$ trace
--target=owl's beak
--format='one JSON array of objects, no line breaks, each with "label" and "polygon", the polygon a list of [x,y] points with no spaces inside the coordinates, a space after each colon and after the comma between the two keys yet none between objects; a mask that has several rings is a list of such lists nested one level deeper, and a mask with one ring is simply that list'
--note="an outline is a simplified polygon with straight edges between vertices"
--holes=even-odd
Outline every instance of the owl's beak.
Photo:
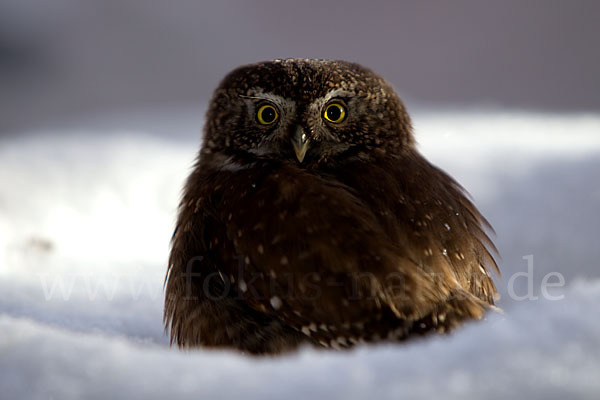
[{"label": "owl's beak", "polygon": [[304,129],[299,125],[297,125],[292,139],[292,143],[297,159],[301,164],[305,157],[310,144],[310,140],[304,131]]}]

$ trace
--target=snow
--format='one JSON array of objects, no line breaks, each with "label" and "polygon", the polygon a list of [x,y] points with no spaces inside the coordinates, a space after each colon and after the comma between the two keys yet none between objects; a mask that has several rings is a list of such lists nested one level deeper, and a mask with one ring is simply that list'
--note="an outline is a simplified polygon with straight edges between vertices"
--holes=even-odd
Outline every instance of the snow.
[{"label": "snow", "polygon": [[178,198],[200,143],[199,134],[168,134],[170,129],[197,131],[197,120],[172,114],[147,117],[161,119],[163,128],[132,129],[126,124],[93,124],[95,129],[76,127],[45,132],[32,132],[0,138],[0,393],[1,399],[158,398],[325,398],[432,398],[597,398],[600,391],[600,321],[596,316],[600,298],[600,273],[597,242],[600,223],[600,116],[589,114],[558,115],[527,112],[418,112],[414,117],[418,143],[428,159],[454,175],[468,190],[496,230],[503,278],[497,280],[505,315],[492,315],[485,321],[470,324],[449,336],[432,336],[401,345],[375,345],[340,353],[306,349],[286,357],[258,359],[223,351],[181,351],[169,347],[161,322],[164,274]]}]

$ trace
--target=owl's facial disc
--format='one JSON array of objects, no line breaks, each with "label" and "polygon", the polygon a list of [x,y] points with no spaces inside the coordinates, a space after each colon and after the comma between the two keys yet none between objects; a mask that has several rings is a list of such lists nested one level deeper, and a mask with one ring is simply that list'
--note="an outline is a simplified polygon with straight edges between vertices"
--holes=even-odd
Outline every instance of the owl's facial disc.
[{"label": "owl's facial disc", "polygon": [[246,141],[237,147],[260,157],[287,158],[307,166],[340,156],[349,149],[360,145],[347,133],[357,129],[351,125],[360,119],[365,107],[361,97],[356,96],[354,92],[337,88],[328,91],[318,97],[311,97],[304,92],[293,93],[289,96],[259,88],[255,88],[245,93],[238,93],[237,97],[245,104],[243,108],[247,113],[244,119],[243,135],[238,135],[238,139]]}]

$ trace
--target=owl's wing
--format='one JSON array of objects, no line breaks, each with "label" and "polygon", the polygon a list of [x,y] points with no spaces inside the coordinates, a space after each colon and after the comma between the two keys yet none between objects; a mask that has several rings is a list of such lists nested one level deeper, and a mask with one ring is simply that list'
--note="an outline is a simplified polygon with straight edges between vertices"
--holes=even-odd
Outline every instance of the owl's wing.
[{"label": "owl's wing", "polygon": [[411,260],[441,285],[449,285],[452,292],[460,292],[463,298],[472,295],[486,303],[492,305],[497,292],[489,271],[499,272],[493,253],[498,252],[486,231],[493,231],[488,222],[469,199],[464,190],[454,179],[429,163],[416,151],[400,159],[390,158],[377,163],[349,165],[336,171],[338,179],[354,189],[364,203],[377,213],[379,223],[392,241],[400,246],[402,255]]},{"label": "owl's wing", "polygon": [[[321,337],[351,336],[362,327],[375,324],[389,315],[401,321],[414,321],[429,314],[442,299],[450,295],[449,288],[439,285],[410,259],[402,254],[401,249],[389,239],[372,211],[344,185],[306,172],[292,165],[282,164],[276,170],[271,166],[258,166],[252,169],[192,175],[188,187],[196,186],[200,190],[188,190],[184,198],[181,222],[186,220],[186,226],[179,226],[176,235],[171,270],[180,270],[193,253],[201,253],[203,260],[201,275],[210,276],[210,283],[195,285],[197,291],[215,289],[215,277],[223,291],[209,295],[232,297],[254,310],[277,318],[310,336],[318,331]],[[196,248],[186,256],[185,245],[178,245],[178,239],[182,243],[201,243],[200,248]]]}]

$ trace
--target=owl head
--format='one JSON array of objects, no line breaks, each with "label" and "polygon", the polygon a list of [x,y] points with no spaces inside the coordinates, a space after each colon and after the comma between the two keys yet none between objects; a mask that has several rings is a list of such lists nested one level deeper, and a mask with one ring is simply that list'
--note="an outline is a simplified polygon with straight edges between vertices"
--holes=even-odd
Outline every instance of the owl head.
[{"label": "owl head", "polygon": [[206,136],[203,149],[204,153],[218,153],[230,156],[250,156],[266,158],[288,159],[304,166],[329,161],[337,161],[357,157],[373,157],[386,154],[396,155],[413,146],[410,120],[404,106],[389,83],[368,69],[356,64],[340,61],[301,59],[288,59],[263,62],[240,67],[227,75],[215,92],[207,116]]}]

